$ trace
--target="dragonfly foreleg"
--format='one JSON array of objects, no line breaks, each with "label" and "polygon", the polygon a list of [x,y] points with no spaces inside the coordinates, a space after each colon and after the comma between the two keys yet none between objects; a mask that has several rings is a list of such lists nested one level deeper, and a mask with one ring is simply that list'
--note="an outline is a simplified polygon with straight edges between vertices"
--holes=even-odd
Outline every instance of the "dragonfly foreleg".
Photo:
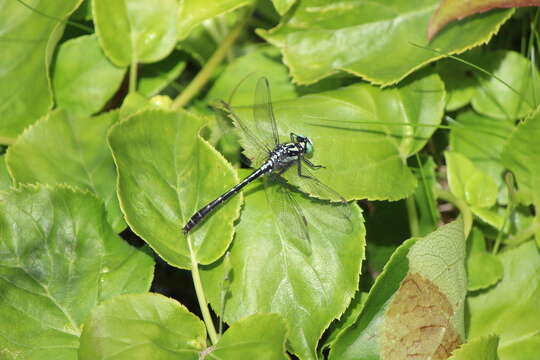
[{"label": "dragonfly foreleg", "polygon": [[322,165],[316,165],[314,164],[306,158],[304,157],[302,157],[302,161],[304,161],[307,165],[313,169],[317,169],[324,168],[326,167]]}]

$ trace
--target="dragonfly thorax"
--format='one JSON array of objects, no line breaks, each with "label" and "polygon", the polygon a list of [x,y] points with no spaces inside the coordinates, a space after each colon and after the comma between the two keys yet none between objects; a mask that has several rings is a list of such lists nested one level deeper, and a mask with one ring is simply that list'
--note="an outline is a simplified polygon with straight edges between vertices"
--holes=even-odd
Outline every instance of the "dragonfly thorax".
[{"label": "dragonfly thorax", "polygon": [[305,142],[292,142],[288,143],[279,144],[269,155],[268,162],[271,165],[272,171],[286,169],[292,165],[296,161],[307,153],[307,146]]}]

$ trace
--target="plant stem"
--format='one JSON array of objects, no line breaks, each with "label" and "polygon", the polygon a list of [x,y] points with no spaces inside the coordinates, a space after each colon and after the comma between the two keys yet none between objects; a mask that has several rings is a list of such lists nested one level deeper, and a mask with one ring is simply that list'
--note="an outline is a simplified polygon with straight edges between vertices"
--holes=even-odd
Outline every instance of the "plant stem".
[{"label": "plant stem", "polygon": [[202,315],[207,329],[208,335],[213,345],[214,345],[218,342],[218,338],[210,313],[208,308],[208,304],[205,297],[203,288],[198,269],[198,263],[196,259],[195,254],[192,247],[191,240],[189,234],[186,238],[188,244],[191,261],[191,272],[196,294]]},{"label": "plant stem", "polygon": [[472,213],[469,207],[466,202],[456,197],[450,192],[446,190],[437,190],[437,197],[441,199],[449,202],[453,204],[458,208],[460,212],[463,217],[464,225],[464,233],[466,239],[471,231],[472,223]]},{"label": "plant stem", "polygon": [[137,87],[137,60],[134,56],[130,67],[129,80],[129,93],[132,93],[136,91]]},{"label": "plant stem", "polygon": [[418,213],[416,207],[415,201],[413,196],[411,195],[406,198],[406,203],[407,211],[409,219],[409,225],[410,233],[411,237],[416,237],[420,235],[419,226]]},{"label": "plant stem", "polygon": [[228,50],[235,42],[251,15],[252,11],[247,11],[247,14],[240,20],[223,41],[216,51],[213,54],[201,70],[173,102],[172,107],[173,110],[177,110],[185,106],[200,90],[208,81],[214,70],[221,62],[227,54]]}]

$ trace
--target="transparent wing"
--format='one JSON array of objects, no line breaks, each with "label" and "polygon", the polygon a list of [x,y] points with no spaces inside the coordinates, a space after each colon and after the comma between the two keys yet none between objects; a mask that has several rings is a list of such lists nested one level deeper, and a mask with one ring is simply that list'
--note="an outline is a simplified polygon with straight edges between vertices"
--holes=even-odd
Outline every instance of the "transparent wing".
[{"label": "transparent wing", "polygon": [[247,126],[233,110],[229,104],[223,101],[219,101],[219,107],[229,114],[233,121],[236,127],[240,129],[242,133],[241,140],[242,145],[248,152],[253,167],[258,167],[266,161],[270,152],[274,148],[271,148],[257,135]]},{"label": "transparent wing", "polygon": [[[344,197],[330,187],[319,181],[307,167],[308,166],[302,166],[302,175],[307,177],[295,176],[294,180],[299,186],[301,190],[307,192],[310,197],[321,199],[319,201],[328,205],[324,207],[324,213],[318,214],[312,214],[315,216],[322,222],[335,228],[335,230],[345,233],[351,232],[353,228],[351,217],[352,217],[352,211],[350,206]],[[293,171],[297,169],[292,169],[288,171]],[[332,202],[324,201],[324,200],[329,200]]]},{"label": "transparent wing", "polygon": [[256,86],[253,107],[253,116],[257,131],[261,136],[265,144],[273,149],[279,144],[279,135],[271,101],[270,85],[266,77],[261,77],[258,81]]},{"label": "transparent wing", "polygon": [[279,230],[283,237],[290,241],[296,247],[302,252],[308,256],[311,252],[311,243],[306,218],[300,206],[294,198],[290,190],[288,189],[289,185],[282,178],[275,174],[270,174],[264,179],[265,191],[268,202],[277,220]]}]

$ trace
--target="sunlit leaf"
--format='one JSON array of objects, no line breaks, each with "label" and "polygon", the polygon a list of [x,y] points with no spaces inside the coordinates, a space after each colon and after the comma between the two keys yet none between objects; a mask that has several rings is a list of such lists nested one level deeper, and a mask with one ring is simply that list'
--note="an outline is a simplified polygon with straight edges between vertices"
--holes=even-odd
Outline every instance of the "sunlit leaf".
[{"label": "sunlit leaf", "polygon": [[[274,111],[282,141],[290,141],[290,132],[310,137],[314,146],[314,154],[311,161],[326,167],[317,171],[316,175],[325,183],[331,186],[347,199],[384,199],[395,200],[403,198],[412,193],[416,185],[416,180],[406,163],[407,157],[420,150],[425,144],[440,122],[444,106],[444,89],[439,77],[435,74],[427,75],[421,74],[400,86],[383,90],[368,84],[358,84],[331,91],[308,95],[289,101],[278,101],[274,103]],[[254,127],[253,115],[249,108],[237,113],[249,126]],[[249,158],[253,158],[257,151],[254,144],[245,139],[244,147]],[[295,185],[294,176],[286,174]],[[259,136],[270,136],[269,130]]]},{"label": "sunlit leaf", "polygon": [[60,46],[55,64],[53,76],[53,84],[57,106],[64,108],[70,111],[86,114],[91,114],[99,111],[117,90],[125,74],[125,68],[120,68],[110,63],[102,52],[95,35],[88,35],[69,40]]},{"label": "sunlit leaf", "polygon": [[469,339],[472,340],[492,334],[496,334],[500,337],[499,346],[499,354],[501,358],[507,360],[534,359],[540,351],[540,335],[538,331],[538,325],[540,318],[540,309],[537,302],[540,297],[540,256],[534,242],[530,241],[517,248],[505,251],[498,256],[503,265],[504,271],[504,277],[495,287],[468,298],[470,318]]},{"label": "sunlit leaf", "polygon": [[[453,59],[444,59],[437,62],[436,65],[437,71],[445,84],[445,88],[448,94],[446,102],[446,110],[450,111],[454,111],[468,104],[472,99],[475,93],[477,84],[478,83],[470,66],[459,62]],[[465,55],[470,53],[468,51]]]},{"label": "sunlit leaf", "polygon": [[294,4],[297,0],[273,0],[272,2],[275,8],[280,15],[284,15]]},{"label": "sunlit leaf", "polygon": [[178,51],[174,51],[170,56],[159,62],[152,64],[143,65],[139,74],[140,76],[138,83],[138,92],[148,97],[153,96],[157,94],[176,79],[183,71],[186,65],[185,55]]},{"label": "sunlit leaf", "polygon": [[504,146],[514,127],[511,123],[484,116],[470,110],[462,112],[458,115],[456,124],[453,124],[450,134],[450,147],[455,151],[464,155],[480,170],[484,172],[488,175],[496,182],[499,194],[506,189],[502,175],[504,168],[501,162],[501,156]]},{"label": "sunlit leaf", "polygon": [[472,15],[481,13],[498,8],[511,8],[523,6],[540,6],[540,1],[536,0],[476,0],[464,2],[459,0],[443,0],[430,20],[428,30],[428,35],[431,40],[444,26],[453,21],[461,20]]},{"label": "sunlit leaf", "polygon": [[161,0],[158,7],[155,2],[150,0],[93,0],[93,15],[98,39],[107,57],[118,66],[128,66],[134,63],[147,63],[159,61],[168,55],[173,49],[176,42],[176,26],[178,10],[177,0]]},{"label": "sunlit leaf", "polygon": [[0,47],[2,51],[0,58],[0,116],[0,143],[12,143],[14,139],[25,127],[34,122],[52,107],[52,94],[48,72],[52,52],[64,29],[63,19],[69,15],[83,0],[71,0],[51,2],[47,0],[31,1],[31,6],[27,6],[21,1],[2,1],[0,17]]},{"label": "sunlit leaf", "polygon": [[63,187],[30,186],[0,194],[0,294],[0,353],[4,358],[47,359],[76,359],[82,324],[94,306],[106,299],[122,293],[148,291],[153,275],[153,260],[151,256],[130,246],[114,234],[106,220],[104,207],[93,195]]},{"label": "sunlit leaf", "polygon": [[484,115],[503,120],[514,120],[530,113],[540,104],[540,74],[536,68],[532,66],[529,60],[522,55],[514,51],[498,50],[485,54],[481,66],[494,75],[483,75],[478,78],[480,83],[472,100],[472,104],[475,110]]},{"label": "sunlit leaf", "polygon": [[253,0],[226,0],[205,2],[203,6],[200,1],[194,0],[185,0],[181,2],[180,11],[178,15],[177,27],[178,35],[178,40],[182,40],[186,38],[195,27],[205,21],[223,13],[230,12],[237,8],[250,4]]},{"label": "sunlit leaf", "polygon": [[5,159],[6,159],[5,155],[1,155],[3,156],[0,156],[0,190],[5,190],[9,189],[12,184],[11,178],[8,172]]},{"label": "sunlit leaf", "polygon": [[142,294],[120,296],[102,304],[93,311],[90,317],[86,322],[81,337],[81,343],[77,357],[82,360],[129,359],[192,360],[199,360],[199,352],[206,347],[206,334],[204,323],[179,303],[172,299],[156,294]]},{"label": "sunlit leaf", "polygon": [[17,141],[9,150],[7,156],[7,162],[16,183],[70,184],[92,192],[104,201],[108,214],[108,218],[115,231],[119,232],[124,229],[125,225],[116,194],[116,172],[112,157],[106,143],[106,135],[108,130],[118,119],[118,112],[111,112],[95,117],[74,115],[62,110],[56,110],[45,117],[22,134]]},{"label": "sunlit leaf", "polygon": [[455,350],[449,360],[468,360],[472,359],[479,360],[499,360],[498,356],[497,351],[499,340],[498,336],[494,335],[488,335],[490,336],[480,337],[475,339],[464,344],[459,348]]},{"label": "sunlit leaf", "polygon": [[535,207],[536,211],[535,223],[537,224],[536,239],[540,247],[540,154],[538,144],[538,140],[540,137],[540,110],[538,110],[514,131],[504,149],[502,157],[504,165],[514,173],[516,177],[519,189],[527,203],[533,203]]},{"label": "sunlit leaf", "polygon": [[[198,133],[203,123],[200,119],[186,112],[173,112],[151,109],[139,112],[117,125],[110,131],[109,142],[118,170],[118,193],[123,211],[131,228],[140,236],[163,258],[172,265],[188,269],[191,265],[187,242],[182,232],[182,227],[195,212],[230,188],[238,182],[236,175],[231,167]],[[221,256],[232,239],[233,222],[238,216],[241,199],[241,195],[234,197],[191,232],[191,236],[197,260],[203,264],[211,263]]]},{"label": "sunlit leaf", "polygon": [[465,156],[459,152],[451,151],[446,151],[445,156],[448,169],[448,181],[449,187],[453,194],[460,199],[465,200],[471,207],[487,208],[495,204],[497,193],[497,189],[495,181],[488,175],[476,168],[474,164]]},{"label": "sunlit leaf", "polygon": [[503,268],[499,258],[494,255],[487,252],[486,249],[484,237],[480,230],[474,227],[468,240],[471,242],[471,249],[467,259],[468,287],[468,291],[474,291],[490,287],[500,281],[503,276]]},{"label": "sunlit leaf", "polygon": [[[294,194],[303,211],[309,225],[310,243],[311,252],[308,254],[296,246],[294,239],[294,229],[281,229],[262,189],[260,182],[246,192],[244,209],[231,250],[230,261],[232,268],[229,292],[225,303],[224,318],[230,325],[250,314],[262,312],[278,313],[287,320],[290,331],[289,340],[290,350],[304,359],[315,359],[317,342],[331,321],[343,313],[357,289],[361,262],[364,257],[364,239],[365,233],[359,208],[353,204],[350,229],[342,229],[340,223],[343,219],[329,217],[334,213],[333,206],[325,202],[316,201]],[[214,310],[220,310],[220,292],[224,270],[223,261],[203,268],[203,281]]]},{"label": "sunlit leaf", "polygon": [[278,360],[289,359],[285,350],[285,344],[287,332],[287,325],[281,317],[275,314],[255,314],[239,321],[232,325],[225,333],[207,356],[210,359],[236,360],[239,359],[259,359]]},{"label": "sunlit leaf", "polygon": [[[439,3],[437,0],[426,0],[411,2],[404,2],[397,0],[380,0],[368,2],[343,2],[337,3],[331,0],[315,1],[316,0],[300,1],[290,16],[282,18],[282,23],[270,31],[259,31],[259,34],[280,49],[295,81],[300,84],[313,83],[338,71],[345,71],[361,77],[377,84],[394,84],[422,66],[441,57],[441,53],[458,53],[488,41],[512,13],[512,10],[496,11],[484,16],[471,18],[465,22],[453,24],[433,40],[429,41],[426,30],[429,19]],[[437,51],[431,51],[413,45],[429,46]]]},{"label": "sunlit leaf", "polygon": [[450,353],[464,338],[464,306],[466,290],[465,257],[465,240],[463,234],[463,222],[459,220],[440,228],[424,238],[408,240],[396,250],[371,289],[360,315],[354,324],[339,337],[330,353],[330,360],[339,359],[404,358],[418,355],[422,358],[437,358],[436,356]]}]

